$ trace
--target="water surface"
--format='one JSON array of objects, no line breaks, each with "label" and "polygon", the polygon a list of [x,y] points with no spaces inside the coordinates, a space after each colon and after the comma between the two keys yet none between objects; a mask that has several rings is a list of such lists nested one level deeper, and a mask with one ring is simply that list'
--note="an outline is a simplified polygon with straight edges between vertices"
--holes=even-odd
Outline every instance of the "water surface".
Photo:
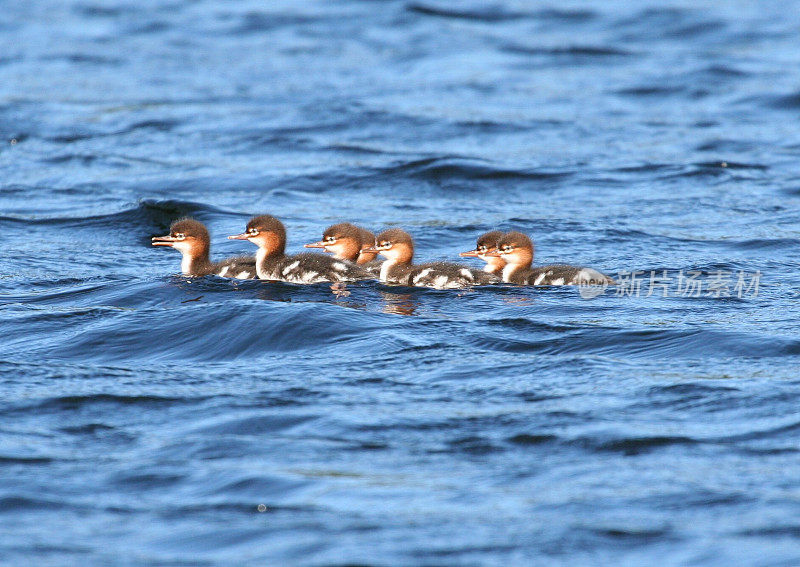
[{"label": "water surface", "polygon": [[[93,3],[36,1],[7,3],[0,14],[0,417],[0,557],[9,564],[154,565],[578,565],[796,565],[800,560],[798,482],[800,315],[798,291],[800,108],[799,3],[589,2],[290,1]],[[761,274],[759,293],[708,295],[606,293],[584,300],[576,289],[489,287],[459,293],[359,284],[338,298],[326,287],[180,277],[178,253],[148,246],[174,219],[189,215],[209,225],[216,257],[249,252],[247,243],[226,241],[256,213],[277,214],[288,226],[290,251],[317,239],[328,225],[346,220],[374,229],[400,225],[415,236],[420,260],[453,259],[487,229],[520,230],[534,236],[538,263],[571,262],[604,270],[681,273]]]}]

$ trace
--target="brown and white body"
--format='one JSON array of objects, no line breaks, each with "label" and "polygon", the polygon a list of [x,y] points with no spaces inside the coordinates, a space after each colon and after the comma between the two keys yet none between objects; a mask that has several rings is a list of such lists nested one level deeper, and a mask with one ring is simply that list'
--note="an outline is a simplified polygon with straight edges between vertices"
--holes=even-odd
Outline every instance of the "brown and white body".
[{"label": "brown and white body", "polygon": [[342,282],[369,279],[369,275],[361,268],[350,262],[315,253],[303,253],[291,256],[285,255],[286,233],[284,225],[276,218],[270,215],[261,215],[250,220],[244,233],[227,237],[231,239],[248,240],[258,246],[255,262],[258,278],[268,280],[307,284],[325,282]]},{"label": "brown and white body", "polygon": [[486,233],[482,235],[477,239],[476,248],[470,251],[460,253],[460,257],[475,257],[483,260],[486,264],[482,271],[501,277],[503,268],[507,264],[499,255],[487,255],[497,250],[497,242],[504,236],[503,232],[495,230]]},{"label": "brown and white body", "polygon": [[400,229],[390,229],[379,234],[374,247],[369,250],[376,252],[387,258],[382,264],[380,272],[380,281],[410,286],[428,287],[438,289],[456,289],[479,285],[496,283],[500,280],[496,276],[458,264],[443,262],[436,262],[413,266],[414,246],[413,240],[409,234]]},{"label": "brown and white body", "polygon": [[322,248],[327,252],[332,253],[334,258],[345,260],[355,263],[371,274],[378,276],[382,262],[376,259],[377,253],[368,251],[375,243],[375,237],[373,233],[367,230],[349,223],[341,223],[331,226],[324,231],[321,241],[304,245],[308,248]]},{"label": "brown and white body", "polygon": [[521,232],[509,232],[498,241],[496,250],[487,254],[491,256],[497,256],[506,262],[502,270],[502,278],[504,282],[522,285],[547,285],[551,286],[568,285],[607,285],[615,283],[611,278],[593,269],[560,264],[532,267],[532,263],[534,256],[534,245],[530,238]]},{"label": "brown and white body", "polygon": [[241,279],[256,279],[255,257],[236,257],[214,263],[210,259],[210,238],[206,227],[200,222],[190,219],[182,219],[172,223],[169,235],[152,238],[152,245],[171,247],[182,253],[181,271],[184,275],[193,276],[217,275],[217,276]]}]

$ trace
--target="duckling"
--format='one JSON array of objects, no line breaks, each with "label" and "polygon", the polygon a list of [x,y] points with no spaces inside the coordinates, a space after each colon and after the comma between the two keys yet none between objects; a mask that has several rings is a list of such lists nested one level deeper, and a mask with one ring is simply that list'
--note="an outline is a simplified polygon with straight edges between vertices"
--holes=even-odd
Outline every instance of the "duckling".
[{"label": "duckling", "polygon": [[255,217],[248,222],[244,233],[227,237],[230,239],[247,240],[257,245],[256,262],[257,275],[261,279],[309,284],[323,282],[342,282],[369,279],[369,275],[361,268],[345,260],[341,260],[320,254],[305,253],[289,256],[285,255],[286,231],[282,222],[272,215],[261,215]]},{"label": "duckling", "polygon": [[498,277],[476,270],[458,264],[443,262],[437,262],[418,265],[413,265],[414,245],[413,240],[408,233],[400,229],[388,229],[377,236],[375,246],[367,250],[371,252],[377,252],[388,259],[382,263],[379,277],[382,282],[411,286],[428,287],[438,289],[454,289],[500,282]]},{"label": "duckling", "polygon": [[366,251],[375,244],[375,237],[373,233],[367,230],[349,223],[340,223],[331,226],[324,231],[322,240],[304,245],[308,248],[322,248],[327,252],[332,253],[335,258],[350,261],[360,266],[369,273],[377,277],[380,271],[381,261],[376,259],[377,253]]},{"label": "duckling", "polygon": [[531,267],[534,255],[534,245],[530,238],[522,233],[514,231],[506,234],[498,241],[496,250],[485,255],[503,258],[506,264],[502,270],[502,278],[504,282],[522,285],[607,285],[615,283],[611,278],[593,269],[560,264],[537,267]]},{"label": "duckling", "polygon": [[254,257],[236,257],[217,262],[210,262],[210,239],[208,231],[204,225],[198,221],[191,219],[182,219],[171,223],[169,235],[152,237],[152,245],[171,247],[182,253],[181,271],[184,275],[193,276],[203,276],[213,274],[219,276],[240,279],[256,279],[256,263]]},{"label": "duckling", "polygon": [[486,263],[482,271],[501,277],[503,268],[507,263],[499,256],[489,256],[488,253],[493,252],[497,249],[497,243],[504,235],[502,231],[495,230],[486,233],[482,235],[477,239],[476,248],[470,251],[460,253],[460,257],[477,257]]}]

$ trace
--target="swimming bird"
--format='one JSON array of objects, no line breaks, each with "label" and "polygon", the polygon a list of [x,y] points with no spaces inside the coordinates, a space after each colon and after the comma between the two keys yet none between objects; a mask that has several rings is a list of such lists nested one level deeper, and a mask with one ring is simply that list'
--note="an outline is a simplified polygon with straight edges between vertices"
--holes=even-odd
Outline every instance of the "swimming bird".
[{"label": "swimming bird", "polygon": [[246,226],[246,231],[241,234],[229,236],[229,239],[247,240],[258,246],[256,257],[256,270],[260,279],[309,284],[323,282],[342,282],[369,279],[370,277],[363,269],[350,262],[315,253],[303,253],[291,256],[285,255],[286,231],[282,222],[272,215],[260,215],[251,219]]},{"label": "swimming bird", "polygon": [[611,278],[593,269],[560,264],[535,267],[531,267],[534,255],[534,244],[526,234],[514,231],[506,234],[498,241],[496,250],[485,255],[499,257],[507,263],[502,270],[502,278],[504,282],[522,285],[549,285],[553,286],[566,285],[606,285],[615,283]]},{"label": "swimming bird", "polygon": [[504,235],[502,231],[495,230],[486,233],[478,237],[475,250],[460,253],[460,257],[475,257],[487,262],[482,271],[501,277],[503,268],[507,263],[499,256],[490,256],[486,253],[497,250],[497,243]]},{"label": "swimming bird", "polygon": [[308,248],[322,248],[327,252],[332,253],[335,258],[355,263],[371,274],[378,276],[382,262],[376,259],[377,253],[366,251],[375,244],[375,234],[365,229],[349,223],[339,223],[329,227],[324,231],[322,240],[304,245]]},{"label": "swimming bird", "polygon": [[429,287],[439,289],[454,289],[485,284],[496,283],[500,280],[496,276],[458,264],[443,262],[436,262],[413,266],[414,246],[413,240],[408,233],[400,229],[394,228],[385,231],[378,235],[375,245],[368,251],[379,253],[388,259],[382,263],[379,277],[382,282],[412,286]]},{"label": "swimming bird", "polygon": [[208,231],[201,222],[191,219],[182,219],[171,223],[169,235],[152,237],[152,245],[172,247],[182,253],[181,271],[184,275],[193,276],[217,275],[223,277],[242,279],[256,279],[255,257],[236,257],[217,262],[210,262],[210,239]]}]

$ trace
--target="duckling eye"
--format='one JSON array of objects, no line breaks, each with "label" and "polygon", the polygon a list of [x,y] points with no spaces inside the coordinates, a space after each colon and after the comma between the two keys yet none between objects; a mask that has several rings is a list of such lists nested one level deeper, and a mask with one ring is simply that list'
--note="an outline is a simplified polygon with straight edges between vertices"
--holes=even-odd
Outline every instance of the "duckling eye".
[{"label": "duckling eye", "polygon": [[175,236],[175,238],[182,239],[180,240],[185,239],[185,234],[183,233],[176,233]]},{"label": "duckling eye", "polygon": [[487,246],[483,245],[481,245],[477,247],[480,252],[483,252],[487,250]]},{"label": "duckling eye", "polygon": [[513,247],[508,245],[501,247],[502,252],[503,252],[507,253],[512,251],[513,249]]},{"label": "duckling eye", "polygon": [[247,232],[252,235],[257,235],[259,231],[258,230],[257,228],[250,228]]},{"label": "duckling eye", "polygon": [[336,240],[336,238],[332,236],[329,236],[324,239],[325,242],[334,243]]}]

